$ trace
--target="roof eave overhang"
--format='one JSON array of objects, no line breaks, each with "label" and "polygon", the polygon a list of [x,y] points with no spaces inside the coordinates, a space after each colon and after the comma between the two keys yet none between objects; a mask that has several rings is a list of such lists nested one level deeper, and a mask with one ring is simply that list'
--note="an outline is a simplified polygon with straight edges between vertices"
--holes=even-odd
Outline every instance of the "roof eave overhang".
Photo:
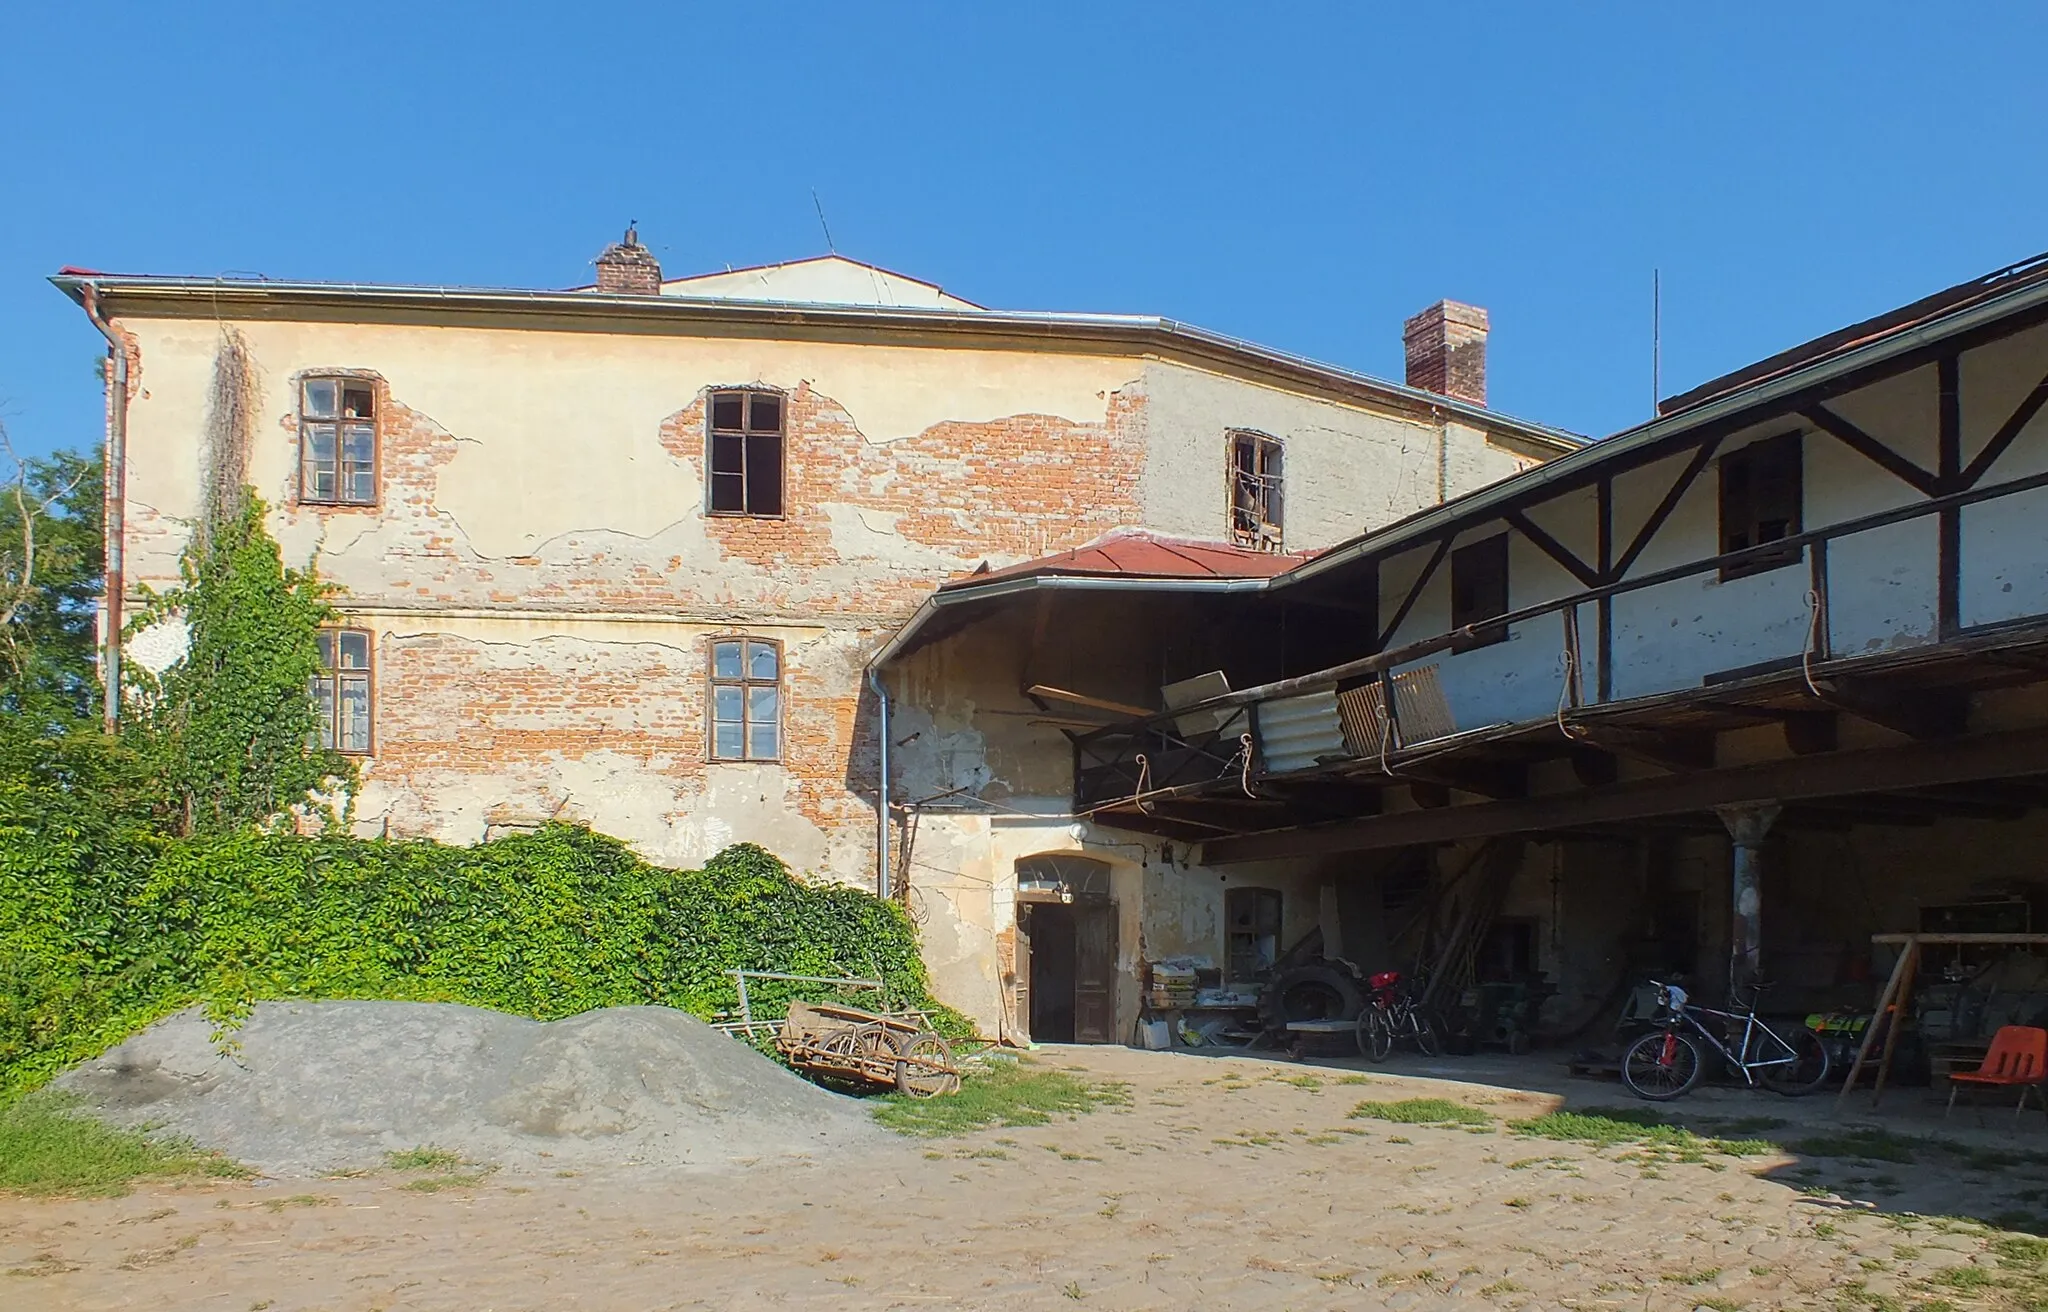
[{"label": "roof eave overhang", "polygon": [[1755,412],[1759,423],[1768,417],[1772,407],[1841,379],[1853,378],[1897,357],[2048,306],[2048,282],[2040,282],[1972,304],[1909,329],[1818,360],[1622,432],[1390,526],[1342,543],[1278,578],[1288,584],[1304,581],[1368,556],[1384,555],[1434,540],[1454,527],[1482,520],[1548,486],[1571,487],[1599,466],[1662,445],[1679,446],[1690,433]]},{"label": "roof eave overhang", "polygon": [[599,331],[870,340],[1131,353],[1190,362],[1425,418],[1458,422],[1556,454],[1581,449],[1584,437],[1436,394],[1389,382],[1171,320],[1152,316],[832,305],[770,301],[468,288],[338,284],[65,273],[50,281],[81,305],[85,285],[94,285],[109,315],[170,318],[190,316],[356,322],[374,315],[378,321]]}]

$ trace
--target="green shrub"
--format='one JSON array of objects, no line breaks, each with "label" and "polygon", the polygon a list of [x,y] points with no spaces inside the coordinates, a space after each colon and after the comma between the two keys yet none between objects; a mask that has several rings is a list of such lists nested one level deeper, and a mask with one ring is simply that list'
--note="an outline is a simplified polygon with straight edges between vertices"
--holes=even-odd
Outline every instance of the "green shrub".
[{"label": "green shrub", "polygon": [[[25,1088],[180,1006],[205,1001],[217,1015],[234,1015],[256,1000],[283,998],[371,998],[462,1002],[548,1020],[612,1005],[661,1004],[708,1016],[736,1007],[732,969],[882,979],[894,1004],[930,1007],[956,1033],[965,1023],[930,1001],[913,925],[899,907],[847,886],[806,884],[757,845],[729,847],[697,871],[649,865],[617,841],[568,824],[465,848],[424,841],[371,840],[257,832],[173,840],[66,835],[8,820],[0,808],[0,881],[23,896],[1,900],[0,957],[0,1092]],[[749,993],[758,1015],[777,1016],[789,997],[818,988],[762,980]]]}]

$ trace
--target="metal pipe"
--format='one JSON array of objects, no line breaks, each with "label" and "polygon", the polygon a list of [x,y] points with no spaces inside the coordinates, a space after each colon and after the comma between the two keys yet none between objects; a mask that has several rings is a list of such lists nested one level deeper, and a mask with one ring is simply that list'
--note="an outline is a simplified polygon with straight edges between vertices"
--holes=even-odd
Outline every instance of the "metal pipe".
[{"label": "metal pipe", "polygon": [[885,900],[891,896],[890,821],[890,781],[889,766],[891,705],[888,693],[881,680],[878,665],[870,664],[867,670],[867,681],[877,696],[879,705],[878,729],[879,747],[877,798],[878,842],[878,865],[877,884],[878,896]]},{"label": "metal pipe", "polygon": [[104,556],[102,666],[103,688],[103,731],[110,736],[118,732],[121,695],[121,642],[125,580],[125,455],[128,409],[128,346],[101,314],[97,286],[88,281],[81,286],[82,305],[90,321],[108,341],[110,357],[110,408],[103,474]]}]

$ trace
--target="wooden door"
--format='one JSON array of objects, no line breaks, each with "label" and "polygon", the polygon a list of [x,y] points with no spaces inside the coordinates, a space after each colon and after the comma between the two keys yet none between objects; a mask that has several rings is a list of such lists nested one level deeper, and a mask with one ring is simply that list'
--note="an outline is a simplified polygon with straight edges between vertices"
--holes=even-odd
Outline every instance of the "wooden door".
[{"label": "wooden door", "polygon": [[1118,915],[1114,903],[1076,903],[1075,907],[1074,1040],[1080,1043],[1114,1043]]}]

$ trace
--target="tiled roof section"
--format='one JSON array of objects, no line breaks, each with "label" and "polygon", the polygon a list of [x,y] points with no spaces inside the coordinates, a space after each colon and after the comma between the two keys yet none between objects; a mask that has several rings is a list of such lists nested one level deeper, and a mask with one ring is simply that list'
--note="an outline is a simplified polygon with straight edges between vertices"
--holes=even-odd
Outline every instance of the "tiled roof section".
[{"label": "tiled roof section", "polygon": [[1056,575],[1116,576],[1165,579],[1200,578],[1270,578],[1302,562],[1304,555],[1256,551],[1220,543],[1175,539],[1129,529],[1117,531],[1077,549],[1001,568],[955,577],[942,586],[942,590],[960,589],[1009,578]]}]

